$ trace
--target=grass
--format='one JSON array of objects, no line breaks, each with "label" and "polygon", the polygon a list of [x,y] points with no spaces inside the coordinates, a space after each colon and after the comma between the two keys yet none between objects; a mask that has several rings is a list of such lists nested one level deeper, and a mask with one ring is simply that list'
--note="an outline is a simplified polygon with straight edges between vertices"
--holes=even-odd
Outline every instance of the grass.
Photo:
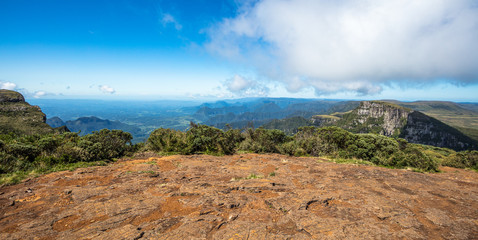
[{"label": "grass", "polygon": [[251,173],[248,177],[245,178],[248,179],[259,179],[264,177],[261,175],[256,175],[255,173]]},{"label": "grass", "polygon": [[[359,159],[341,158],[325,157],[321,157],[324,159],[340,164],[350,164],[367,165],[374,166],[376,165],[371,162]],[[318,160],[318,162],[323,162],[320,160]]]},{"label": "grass", "polygon": [[316,115],[312,117],[318,118],[331,119],[339,120],[341,118],[336,116],[330,115]]},{"label": "grass", "polygon": [[95,162],[80,162],[64,164],[58,164],[48,168],[29,170],[31,171],[17,171],[12,173],[0,174],[0,185],[11,185],[19,183],[26,178],[37,177],[41,175],[53,172],[64,171],[72,171],[78,168],[84,168],[94,166],[106,166],[108,162],[102,161],[97,161]]},{"label": "grass", "polygon": [[[251,173],[250,175],[245,178],[235,178],[235,177],[230,180],[231,182],[238,181],[245,179],[260,179],[265,177],[261,175],[256,175],[255,173]],[[275,177],[275,172],[274,175]]]}]

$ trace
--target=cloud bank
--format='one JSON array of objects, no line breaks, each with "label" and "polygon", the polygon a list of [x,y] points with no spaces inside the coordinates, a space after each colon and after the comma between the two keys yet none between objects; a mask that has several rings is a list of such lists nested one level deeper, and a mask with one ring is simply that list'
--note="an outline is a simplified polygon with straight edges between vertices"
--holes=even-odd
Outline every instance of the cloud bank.
[{"label": "cloud bank", "polygon": [[[449,81],[456,84],[478,84],[478,12],[478,3],[474,0],[386,0],[343,0],[339,1],[319,0],[259,0],[255,4],[243,7],[235,18],[225,19],[219,24],[209,30],[210,41],[205,45],[209,51],[230,59],[250,64],[262,75],[269,79],[282,81],[290,92],[296,92],[312,86],[319,95],[344,91],[351,91],[361,95],[369,95],[381,92],[384,85],[391,84],[424,85],[438,81]],[[233,90],[242,86],[240,82],[233,81],[229,88]]]}]

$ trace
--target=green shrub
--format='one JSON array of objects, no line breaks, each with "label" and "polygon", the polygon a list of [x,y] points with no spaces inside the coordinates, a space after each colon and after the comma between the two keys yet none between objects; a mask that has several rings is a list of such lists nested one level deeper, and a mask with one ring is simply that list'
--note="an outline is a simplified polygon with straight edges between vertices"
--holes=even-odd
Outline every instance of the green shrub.
[{"label": "green shrub", "polygon": [[153,131],[147,141],[147,148],[154,151],[159,152],[183,152],[186,147],[186,137],[185,133],[177,130],[160,128]]},{"label": "green shrub", "polygon": [[84,161],[87,162],[117,158],[123,156],[129,151],[134,150],[131,144],[131,134],[123,132],[119,130],[107,130],[105,129],[100,131],[80,137],[75,133],[70,133],[38,135],[13,135],[15,134],[0,135],[1,142],[0,149],[0,173],[5,174],[20,171],[27,171],[43,169],[47,169],[58,164],[64,164]]},{"label": "green shrub", "polygon": [[186,142],[187,144],[186,153],[191,154],[197,153],[218,154],[231,154],[230,150],[226,146],[226,140],[225,135],[223,131],[219,129],[205,125],[197,125],[191,122],[191,127],[186,133]]},{"label": "green shrub", "polygon": [[285,133],[279,130],[272,130],[260,128],[254,130],[250,128],[245,130],[244,137],[244,141],[239,145],[239,149],[245,151],[249,151],[257,153],[280,153],[280,145],[286,142],[292,140]]},{"label": "green shrub", "polygon": [[472,151],[468,151],[458,152],[454,154],[449,156],[443,160],[442,165],[447,166],[459,168],[471,168],[477,170],[478,170],[478,151],[474,150]]}]

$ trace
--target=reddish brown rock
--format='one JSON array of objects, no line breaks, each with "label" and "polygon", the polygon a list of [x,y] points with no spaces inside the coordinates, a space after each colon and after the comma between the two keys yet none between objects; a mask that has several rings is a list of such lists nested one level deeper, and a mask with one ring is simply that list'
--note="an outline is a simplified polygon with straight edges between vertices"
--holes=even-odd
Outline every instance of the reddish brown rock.
[{"label": "reddish brown rock", "polygon": [[46,175],[12,186],[0,187],[0,239],[474,239],[478,238],[478,173],[467,170],[444,168],[442,173],[418,173],[409,171],[358,165],[337,164],[314,158],[299,158],[276,155],[246,154],[220,157],[208,156],[172,156],[120,161],[109,166],[78,169],[72,172],[59,172]]}]

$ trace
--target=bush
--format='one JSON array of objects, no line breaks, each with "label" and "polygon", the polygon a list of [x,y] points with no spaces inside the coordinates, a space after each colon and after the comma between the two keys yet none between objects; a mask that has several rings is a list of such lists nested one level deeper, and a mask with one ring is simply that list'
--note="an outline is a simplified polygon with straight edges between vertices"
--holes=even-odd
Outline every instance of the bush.
[{"label": "bush", "polygon": [[471,168],[477,170],[478,170],[478,151],[474,150],[473,151],[469,151],[459,152],[448,157],[442,162],[442,165],[447,166],[459,168]]},{"label": "bush", "polygon": [[215,154],[231,154],[232,149],[227,148],[225,135],[223,131],[219,129],[205,125],[197,125],[191,122],[191,127],[186,133],[186,141],[187,145],[186,152],[188,154],[200,153]]},{"label": "bush", "polygon": [[[186,154],[202,153],[211,154],[232,154],[238,150],[260,153],[279,153],[294,156],[328,156],[367,161],[379,165],[394,167],[411,167],[426,171],[437,171],[438,163],[435,156],[427,155],[427,151],[437,152],[428,148],[424,149],[420,145],[410,144],[404,139],[395,139],[375,134],[354,134],[337,127],[318,128],[314,127],[301,127],[293,137],[289,137],[283,132],[279,130],[270,130],[261,128],[255,129],[249,128],[242,131],[237,129],[229,129],[225,131],[209,126],[191,123],[191,127],[186,133],[169,129],[157,129],[152,133],[147,142],[148,148],[158,152],[178,152]],[[469,166],[476,166],[476,150],[475,153],[466,155],[453,155],[457,160],[449,159],[458,165]],[[92,149],[87,152],[94,152]],[[449,155],[449,151],[444,151]]]},{"label": "bush", "polygon": [[153,151],[160,152],[183,152],[186,147],[186,140],[185,133],[177,130],[160,128],[153,131],[147,141],[147,148]]},{"label": "bush", "polygon": [[4,174],[19,171],[29,171],[35,169],[47,169],[58,164],[71,163],[85,161],[96,161],[105,159],[109,160],[123,156],[134,149],[131,144],[132,135],[118,130],[111,130],[103,129],[103,130],[79,137],[77,133],[70,133],[39,135],[29,135],[21,136],[9,134],[7,135],[0,135],[0,173]]},{"label": "bush", "polygon": [[250,128],[245,131],[244,136],[244,141],[239,144],[239,149],[245,151],[249,151],[257,153],[280,153],[280,146],[281,144],[291,140],[285,133],[279,130],[272,130],[260,128],[254,130]]}]

